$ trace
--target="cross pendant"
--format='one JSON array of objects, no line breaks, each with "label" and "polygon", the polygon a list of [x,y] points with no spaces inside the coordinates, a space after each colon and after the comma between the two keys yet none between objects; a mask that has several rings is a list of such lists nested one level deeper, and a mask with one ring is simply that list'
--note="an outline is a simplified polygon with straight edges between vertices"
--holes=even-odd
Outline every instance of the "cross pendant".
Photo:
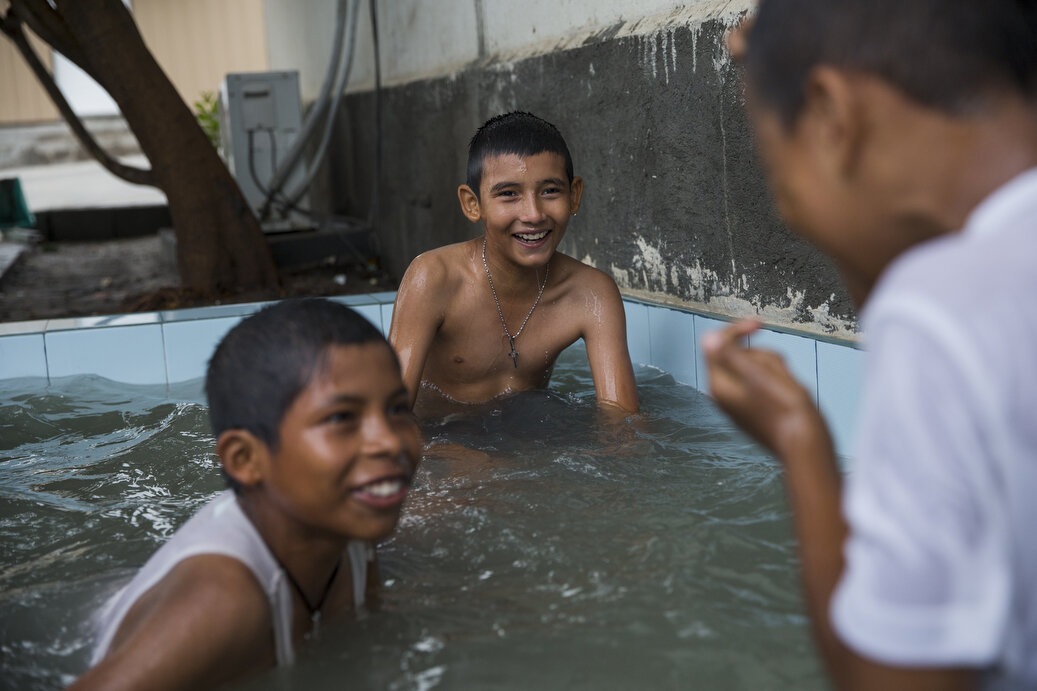
[{"label": "cross pendant", "polygon": [[513,360],[514,366],[517,370],[517,364],[518,354],[515,349],[514,342],[514,338],[509,338],[511,350],[508,355]]}]

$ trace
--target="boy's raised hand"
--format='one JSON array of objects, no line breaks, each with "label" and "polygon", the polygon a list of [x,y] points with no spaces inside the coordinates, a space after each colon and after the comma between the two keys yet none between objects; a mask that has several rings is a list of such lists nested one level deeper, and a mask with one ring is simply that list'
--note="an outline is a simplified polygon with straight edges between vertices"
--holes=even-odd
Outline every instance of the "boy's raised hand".
[{"label": "boy's raised hand", "polygon": [[758,320],[740,320],[725,329],[703,336],[702,344],[709,372],[711,393],[719,407],[743,429],[784,462],[792,456],[805,439],[827,438],[827,429],[808,391],[794,379],[777,353],[745,347],[745,339],[760,327]]}]

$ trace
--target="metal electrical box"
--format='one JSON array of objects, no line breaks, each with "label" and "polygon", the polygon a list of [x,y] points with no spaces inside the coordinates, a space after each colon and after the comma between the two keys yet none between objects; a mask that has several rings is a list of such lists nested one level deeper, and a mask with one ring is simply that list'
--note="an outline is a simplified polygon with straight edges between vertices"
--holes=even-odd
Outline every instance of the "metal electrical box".
[{"label": "metal electrical box", "polygon": [[[228,166],[252,209],[258,216],[266,198],[272,176],[299,134],[302,120],[297,71],[228,73],[220,87],[219,107],[221,144]],[[261,222],[264,232],[277,232],[312,228],[312,223],[306,214],[297,210],[282,211],[279,205],[272,203],[270,216]],[[292,172],[282,189],[288,191],[295,190],[305,176],[305,156]],[[309,195],[304,193],[294,205],[301,209],[309,209]]]}]

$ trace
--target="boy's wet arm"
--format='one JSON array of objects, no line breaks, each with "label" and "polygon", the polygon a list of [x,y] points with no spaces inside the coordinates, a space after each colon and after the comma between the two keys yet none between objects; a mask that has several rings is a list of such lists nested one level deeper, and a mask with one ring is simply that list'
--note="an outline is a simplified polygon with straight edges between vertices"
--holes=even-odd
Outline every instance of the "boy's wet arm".
[{"label": "boy's wet arm", "polygon": [[636,412],[640,409],[636,382],[627,344],[625,314],[620,293],[612,279],[601,273],[585,301],[583,336],[587,351],[598,403],[617,407],[629,412]]},{"label": "boy's wet arm", "polygon": [[423,255],[414,260],[403,277],[395,302],[388,340],[399,358],[403,381],[410,395],[410,404],[414,404],[420,385],[426,361],[434,339],[441,324],[447,298],[443,271],[437,269],[436,263]]},{"label": "boy's wet arm", "polygon": [[271,614],[266,598],[251,572],[239,561],[223,555],[200,555],[182,561],[146,595],[150,602],[122,643],[112,649],[102,661],[79,678],[69,689],[80,691],[92,690],[147,689],[166,690],[208,688],[255,673],[274,664]]}]

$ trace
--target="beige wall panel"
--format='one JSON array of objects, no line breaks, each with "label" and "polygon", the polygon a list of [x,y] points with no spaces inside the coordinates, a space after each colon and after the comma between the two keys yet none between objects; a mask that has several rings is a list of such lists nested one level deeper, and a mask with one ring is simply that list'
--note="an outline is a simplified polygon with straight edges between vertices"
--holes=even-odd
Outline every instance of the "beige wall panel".
[{"label": "beige wall panel", "polygon": [[[0,125],[29,122],[52,121],[60,118],[57,110],[16,47],[6,36],[0,36]],[[46,44],[30,33],[30,43],[47,68],[52,69],[51,50]]]},{"label": "beige wall panel", "polygon": [[191,105],[206,91],[215,92],[226,73],[268,70],[267,48],[262,0],[132,0],[133,10],[139,28],[148,46],[184,99]]}]

